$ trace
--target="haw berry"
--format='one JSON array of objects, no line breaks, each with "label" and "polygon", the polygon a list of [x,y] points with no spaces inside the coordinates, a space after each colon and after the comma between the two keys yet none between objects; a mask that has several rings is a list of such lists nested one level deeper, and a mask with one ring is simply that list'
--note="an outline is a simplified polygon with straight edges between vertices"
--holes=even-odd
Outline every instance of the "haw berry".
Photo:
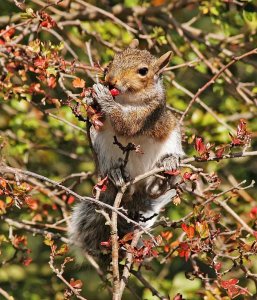
[{"label": "haw berry", "polygon": [[120,92],[118,89],[114,88],[110,90],[110,92],[113,97],[117,96],[121,93]]}]

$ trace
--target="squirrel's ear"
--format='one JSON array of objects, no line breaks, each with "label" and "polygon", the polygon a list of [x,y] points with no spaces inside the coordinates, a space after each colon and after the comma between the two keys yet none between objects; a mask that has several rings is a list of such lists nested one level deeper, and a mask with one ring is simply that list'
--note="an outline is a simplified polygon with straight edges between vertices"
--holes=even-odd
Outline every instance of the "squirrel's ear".
[{"label": "squirrel's ear", "polygon": [[134,49],[138,47],[139,43],[139,40],[137,39],[133,39],[130,44],[129,47],[130,48]]},{"label": "squirrel's ear", "polygon": [[168,52],[164,54],[156,61],[155,65],[156,73],[160,73],[169,63],[170,60],[173,53],[172,51],[168,51]]}]

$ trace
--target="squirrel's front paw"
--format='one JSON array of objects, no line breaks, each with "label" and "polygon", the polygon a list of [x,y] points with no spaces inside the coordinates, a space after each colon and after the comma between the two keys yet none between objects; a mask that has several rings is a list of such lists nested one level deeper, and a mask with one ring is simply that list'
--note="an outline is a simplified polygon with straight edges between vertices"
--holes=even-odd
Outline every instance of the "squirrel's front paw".
[{"label": "squirrel's front paw", "polygon": [[115,106],[116,106],[116,102],[113,99],[113,97],[110,92],[108,88],[103,85],[98,83],[93,85],[94,92],[93,96],[94,98],[98,103],[101,107],[102,110],[106,113],[110,113]]},{"label": "squirrel's front paw", "polygon": [[94,96],[99,104],[102,104],[104,102],[108,102],[113,101],[113,97],[110,92],[108,88],[103,85],[99,83],[93,85],[94,92]]},{"label": "squirrel's front paw", "polygon": [[169,156],[163,159],[159,164],[160,167],[164,167],[165,171],[173,170],[177,170],[179,166],[179,160],[180,160],[178,155],[172,155],[170,156]]}]

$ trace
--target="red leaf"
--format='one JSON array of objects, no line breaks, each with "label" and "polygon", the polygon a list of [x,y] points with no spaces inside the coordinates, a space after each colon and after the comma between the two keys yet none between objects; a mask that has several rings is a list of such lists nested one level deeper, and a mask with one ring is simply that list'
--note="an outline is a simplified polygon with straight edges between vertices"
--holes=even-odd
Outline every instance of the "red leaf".
[{"label": "red leaf", "polygon": [[187,172],[185,172],[183,176],[183,179],[186,180],[190,180],[190,178],[192,174],[193,173]]},{"label": "red leaf", "polygon": [[47,78],[47,81],[48,87],[53,88],[57,87],[56,86],[56,78],[53,76],[49,76],[51,77]]},{"label": "red leaf", "polygon": [[94,186],[93,191],[94,192],[98,190],[102,191],[100,192],[105,192],[107,188],[108,180],[108,176],[107,176],[101,180]]},{"label": "red leaf", "polygon": [[86,110],[87,112],[87,114],[91,122],[94,126],[96,130],[98,130],[104,125],[101,119],[102,119],[103,115],[102,112],[99,112],[91,106],[87,106]]},{"label": "red leaf", "polygon": [[32,261],[32,258],[29,257],[24,260],[23,261],[23,265],[25,266],[29,266]]},{"label": "red leaf", "polygon": [[170,240],[173,236],[173,233],[169,231],[164,231],[166,232],[161,232],[161,234],[162,238],[166,240],[166,241]]},{"label": "red leaf", "polygon": [[34,61],[34,66],[38,67],[39,68],[46,68],[48,64],[47,60],[46,59],[41,57],[37,57]]},{"label": "red leaf", "polygon": [[151,3],[153,6],[160,6],[165,4],[166,0],[152,0]]},{"label": "red leaf", "polygon": [[195,140],[195,148],[197,152],[201,155],[202,154],[206,151],[206,146],[204,145],[203,140],[201,137],[197,137]]},{"label": "red leaf", "polygon": [[15,32],[15,28],[11,27],[12,28],[7,28],[3,30],[0,31],[2,32],[0,32],[5,40],[9,40],[14,34]]},{"label": "red leaf", "polygon": [[228,294],[231,299],[236,297],[237,296],[241,294],[245,294],[247,293],[247,289],[239,286],[236,284],[240,281],[237,279],[230,279],[228,280],[220,280],[220,284],[222,288],[226,289]]},{"label": "red leaf", "polygon": [[12,243],[17,249],[21,243],[22,244],[25,246],[27,245],[27,237],[23,235],[24,236],[19,236],[15,235],[12,240]]},{"label": "red leaf", "polygon": [[222,264],[220,262],[216,264],[215,263],[214,268],[217,272],[218,271],[221,269]]},{"label": "red leaf", "polygon": [[185,257],[186,262],[187,261],[190,255],[190,251],[191,253],[189,245],[185,242],[181,242],[179,245],[179,250],[178,248],[179,256],[181,257]]},{"label": "red leaf", "polygon": [[67,205],[68,203],[69,205],[73,203],[75,201],[75,197],[74,196],[70,196],[67,201]]},{"label": "red leaf", "polygon": [[188,237],[188,238],[192,239],[194,236],[195,230],[193,225],[188,226],[184,223],[183,222],[181,226],[184,232],[186,232],[186,233]]},{"label": "red leaf", "polygon": [[250,216],[253,220],[254,219],[257,217],[257,207],[253,207],[250,212]]},{"label": "red leaf", "polygon": [[120,241],[120,242],[125,243],[132,240],[134,235],[134,233],[132,232],[130,232],[126,234]]},{"label": "red leaf", "polygon": [[224,152],[225,148],[223,147],[219,148],[218,148],[215,153],[216,155],[216,157],[221,158]]},{"label": "red leaf", "polygon": [[37,210],[38,208],[38,201],[34,199],[33,198],[28,196],[28,197],[25,198],[25,201],[29,208],[33,210]]},{"label": "red leaf", "polygon": [[[0,200],[0,215],[3,214],[7,213],[6,212],[6,203],[4,201]],[[1,192],[0,194],[1,196]]]},{"label": "red leaf", "polygon": [[240,119],[239,122],[237,129],[237,137],[243,137],[247,132],[246,128],[246,124],[247,124],[245,119]]},{"label": "red leaf", "polygon": [[233,136],[233,135],[229,133],[230,136],[232,140],[231,145],[234,146],[239,146],[249,144],[251,135],[247,130],[247,124],[245,120],[244,119],[240,119],[239,123],[237,127],[237,132],[236,136]]},{"label": "red leaf", "polygon": [[203,142],[203,139],[201,137],[197,137],[195,140],[195,148],[196,150],[200,155],[202,159],[208,159],[210,154],[209,151],[213,146],[213,144],[207,143],[206,146]]},{"label": "red leaf", "polygon": [[165,171],[164,173],[172,176],[175,176],[181,173],[180,172],[179,170],[167,170],[169,171]]},{"label": "red leaf", "polygon": [[104,241],[100,243],[100,245],[105,247],[110,248],[111,246],[111,242],[109,239],[108,241]]},{"label": "red leaf", "polygon": [[168,253],[170,250],[170,246],[169,245],[165,245],[164,248],[164,252]]},{"label": "red leaf", "polygon": [[78,88],[84,88],[85,86],[85,81],[82,79],[77,77],[77,78],[74,79],[72,83],[73,87]]},{"label": "red leaf", "polygon": [[225,281],[221,280],[220,282],[221,286],[225,289],[227,289],[234,285],[238,283],[240,281],[237,279],[231,279],[227,280],[223,280]]},{"label": "red leaf", "polygon": [[4,188],[5,189],[7,185],[6,182],[6,180],[0,177],[0,186]]},{"label": "red leaf", "polygon": [[187,232],[186,231],[188,227],[185,223],[182,223],[181,227],[183,230],[183,231]]},{"label": "red leaf", "polygon": [[46,12],[42,11],[40,14],[41,19],[42,19],[40,23],[41,28],[42,27],[45,27],[49,29],[56,26],[57,25],[56,23]]},{"label": "red leaf", "polygon": [[188,237],[188,238],[192,239],[194,236],[195,231],[194,226],[189,226],[188,229],[187,233]]},{"label": "red leaf", "polygon": [[197,180],[199,176],[198,175],[198,174],[191,173],[189,172],[185,172],[183,176],[184,181],[185,180],[189,180],[192,181]]},{"label": "red leaf", "polygon": [[29,92],[32,93],[45,94],[44,90],[41,89],[40,83],[32,83],[29,88]]},{"label": "red leaf", "polygon": [[240,139],[236,137],[235,137],[229,133],[230,136],[232,140],[231,145],[233,146],[237,146],[244,145],[244,141],[243,141]]},{"label": "red leaf", "polygon": [[110,92],[113,97],[117,96],[121,93],[120,92],[118,89],[114,88],[110,90]]},{"label": "red leaf", "polygon": [[82,288],[83,284],[81,280],[75,280],[72,278],[71,277],[70,284],[73,288],[80,289]]}]

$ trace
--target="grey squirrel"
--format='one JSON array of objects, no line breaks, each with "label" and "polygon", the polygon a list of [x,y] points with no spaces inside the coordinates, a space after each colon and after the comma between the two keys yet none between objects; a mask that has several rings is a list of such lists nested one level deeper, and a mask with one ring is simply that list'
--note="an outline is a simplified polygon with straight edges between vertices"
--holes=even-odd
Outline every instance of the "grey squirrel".
[{"label": "grey squirrel", "polygon": [[[165,92],[162,82],[161,73],[170,60],[172,52],[167,52],[158,59],[145,50],[137,50],[138,40],[133,40],[130,46],[120,53],[116,54],[106,70],[105,79],[106,86],[99,83],[94,85],[94,98],[100,106],[105,116],[104,126],[98,131],[91,125],[90,132],[93,147],[97,157],[101,179],[108,175],[110,179],[106,191],[100,193],[100,201],[113,205],[118,186],[122,185],[125,181],[131,179],[152,169],[157,166],[164,166],[165,170],[177,169],[179,160],[184,154],[182,150],[180,128],[176,119],[172,113],[166,109]],[[176,177],[164,179],[152,176],[135,184],[125,195],[122,201],[122,205],[127,211],[128,217],[138,222],[146,228],[150,228],[154,223],[160,211],[176,194],[174,187]],[[95,256],[99,256],[102,249],[101,242],[109,240],[110,236],[110,227],[105,225],[106,221],[103,215],[95,211],[101,207],[88,202],[81,202],[74,208],[71,224],[69,231],[70,240],[83,250]],[[130,152],[128,161],[124,169],[124,153],[114,142],[114,135],[121,144],[125,146],[130,142],[141,147],[143,154],[139,154],[134,151]],[[120,239],[127,233],[133,231],[133,225],[119,216],[118,223],[118,232]],[[114,98],[109,91],[114,88],[119,92]]]}]

